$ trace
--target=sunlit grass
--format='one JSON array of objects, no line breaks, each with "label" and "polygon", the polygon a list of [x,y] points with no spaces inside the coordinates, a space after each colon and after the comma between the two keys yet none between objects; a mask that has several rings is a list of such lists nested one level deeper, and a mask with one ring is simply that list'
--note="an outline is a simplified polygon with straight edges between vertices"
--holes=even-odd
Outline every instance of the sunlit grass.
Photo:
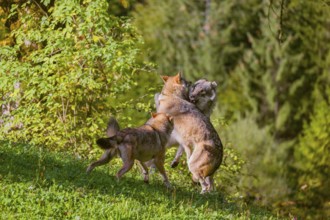
[{"label": "sunlit grass", "polygon": [[139,170],[135,168],[124,176],[122,180],[118,182],[114,177],[120,166],[120,160],[115,161],[109,165],[96,168],[89,176],[84,173],[89,161],[76,158],[70,154],[48,152],[44,150],[26,145],[10,145],[2,142],[0,149],[0,199],[1,219],[126,219],[277,219],[268,212],[263,210],[228,202],[225,195],[219,192],[208,195],[199,195],[199,188],[192,185],[189,176],[174,170],[168,171],[173,186],[172,190],[167,190],[156,173],[152,174],[150,184],[143,183]]}]

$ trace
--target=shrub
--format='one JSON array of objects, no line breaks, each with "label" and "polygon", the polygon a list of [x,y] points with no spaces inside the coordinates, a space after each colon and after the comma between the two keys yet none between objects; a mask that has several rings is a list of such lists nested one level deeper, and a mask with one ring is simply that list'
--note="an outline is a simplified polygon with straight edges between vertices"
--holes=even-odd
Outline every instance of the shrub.
[{"label": "shrub", "polygon": [[234,149],[240,153],[241,157],[245,162],[241,170],[241,175],[239,175],[236,183],[237,191],[248,201],[256,202],[265,205],[269,205],[286,197],[289,191],[289,190],[286,184],[285,172],[287,164],[286,157],[286,149],[282,143],[282,145],[275,143],[267,128],[260,128],[253,118],[243,118],[229,125],[225,132],[224,140],[231,143],[233,149]]},{"label": "shrub", "polygon": [[10,16],[19,16],[19,26],[11,33],[16,42],[11,46],[3,46],[0,51],[0,91],[2,98],[0,102],[4,114],[1,114],[0,137],[15,141],[28,141],[33,144],[41,144],[53,149],[61,149],[68,148],[79,153],[86,152],[90,147],[95,136],[104,130],[106,118],[126,103],[117,103],[116,107],[110,108],[112,100],[122,93],[128,91],[133,83],[132,78],[133,73],[139,69],[136,59],[140,39],[129,22],[109,15],[107,1],[103,0],[77,2],[73,0],[69,1],[59,0],[46,13],[30,1],[19,6],[13,5]]},{"label": "shrub", "polygon": [[330,194],[329,189],[330,181],[329,177],[330,167],[329,160],[330,162],[330,117],[329,113],[330,105],[330,101],[329,97],[330,93],[330,89],[328,87],[327,92],[328,96],[319,100],[314,108],[313,114],[309,122],[305,123],[303,131],[299,138],[299,143],[295,149],[295,166],[297,173],[297,190],[295,196],[299,205],[305,207],[305,209],[301,209],[301,212],[307,208],[311,208],[307,211],[310,216],[313,209],[315,210],[320,209],[313,214],[317,213],[319,217],[325,214],[321,210],[325,211],[326,209],[325,205],[329,202]]}]

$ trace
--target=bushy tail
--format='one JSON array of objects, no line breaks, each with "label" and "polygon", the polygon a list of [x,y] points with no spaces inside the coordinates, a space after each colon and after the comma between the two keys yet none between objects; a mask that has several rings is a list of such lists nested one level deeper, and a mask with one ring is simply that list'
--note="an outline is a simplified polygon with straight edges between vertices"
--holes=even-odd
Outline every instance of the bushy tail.
[{"label": "bushy tail", "polygon": [[110,117],[107,127],[107,129],[106,133],[108,137],[109,138],[101,138],[96,141],[97,145],[103,149],[106,149],[115,148],[120,140],[121,140],[121,138],[116,136],[116,135],[120,129],[119,123],[117,121],[114,117]]},{"label": "bushy tail", "polygon": [[110,117],[107,127],[107,129],[106,133],[108,137],[112,137],[116,135],[116,134],[120,129],[119,123],[117,121],[114,117]]}]

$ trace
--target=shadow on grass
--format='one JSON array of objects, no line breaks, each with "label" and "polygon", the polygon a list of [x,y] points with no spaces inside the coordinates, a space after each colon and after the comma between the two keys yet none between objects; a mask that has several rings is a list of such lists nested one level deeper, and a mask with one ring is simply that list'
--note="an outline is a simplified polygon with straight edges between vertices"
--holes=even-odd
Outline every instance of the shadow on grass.
[{"label": "shadow on grass", "polygon": [[[195,188],[177,185],[180,183],[172,183],[175,189],[171,190],[166,189],[160,180],[153,177],[150,184],[146,184],[142,181],[142,177],[135,169],[131,175],[129,173],[118,182],[114,176],[119,169],[121,163],[112,163],[108,165],[96,168],[89,176],[85,173],[87,166],[90,161],[78,159],[71,155],[63,153],[55,153],[21,144],[11,145],[4,143],[0,143],[0,180],[10,183],[17,182],[30,182],[41,187],[46,188],[54,183],[65,187],[71,189],[83,188],[92,193],[108,194],[117,196],[128,197],[141,201],[147,196],[150,202],[150,197],[155,202],[160,202],[164,199],[168,199],[174,207],[179,202],[185,202],[195,207],[199,207],[208,203],[208,207],[214,210],[219,209],[239,209],[236,205],[225,202],[224,196],[218,192],[213,194],[205,195],[199,195],[200,187]],[[188,179],[183,179],[183,181],[191,181]]]}]

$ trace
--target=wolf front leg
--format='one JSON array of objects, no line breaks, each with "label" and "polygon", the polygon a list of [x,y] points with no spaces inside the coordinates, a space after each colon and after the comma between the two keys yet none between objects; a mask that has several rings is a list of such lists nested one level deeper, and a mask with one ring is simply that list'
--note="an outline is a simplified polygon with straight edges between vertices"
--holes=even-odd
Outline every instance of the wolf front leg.
[{"label": "wolf front leg", "polygon": [[171,167],[174,168],[178,166],[179,162],[184,150],[184,147],[181,145],[179,145],[179,147],[177,151],[174,159],[171,163]]},{"label": "wolf front leg", "polygon": [[[164,167],[165,155],[159,155],[159,156],[154,159],[154,163],[156,166],[156,167],[160,173],[167,188],[171,188],[171,185],[166,174],[165,168]],[[165,154],[165,152],[163,153]]]}]

